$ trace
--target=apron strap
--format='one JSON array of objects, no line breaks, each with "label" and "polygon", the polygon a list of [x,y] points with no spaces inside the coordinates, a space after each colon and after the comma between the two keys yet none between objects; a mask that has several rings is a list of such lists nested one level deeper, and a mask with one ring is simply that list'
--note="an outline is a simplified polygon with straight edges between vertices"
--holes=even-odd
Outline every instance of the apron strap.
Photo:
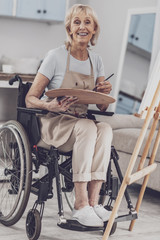
[{"label": "apron strap", "polygon": [[[66,72],[69,72],[70,58],[70,47],[69,47],[67,59],[67,63]],[[91,60],[89,52],[88,53],[88,54],[91,66],[91,72],[90,76],[94,77],[93,65]]]}]

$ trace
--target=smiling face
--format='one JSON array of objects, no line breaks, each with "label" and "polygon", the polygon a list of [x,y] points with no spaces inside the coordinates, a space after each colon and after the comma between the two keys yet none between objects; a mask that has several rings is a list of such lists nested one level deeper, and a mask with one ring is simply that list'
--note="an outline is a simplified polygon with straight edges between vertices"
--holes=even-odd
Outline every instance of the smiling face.
[{"label": "smiling face", "polygon": [[70,26],[70,31],[69,33],[72,39],[72,44],[77,45],[85,45],[87,46],[91,39],[93,35],[94,33],[95,35],[95,24],[92,17],[90,15],[86,15],[84,12],[80,12],[76,14],[72,18]]}]

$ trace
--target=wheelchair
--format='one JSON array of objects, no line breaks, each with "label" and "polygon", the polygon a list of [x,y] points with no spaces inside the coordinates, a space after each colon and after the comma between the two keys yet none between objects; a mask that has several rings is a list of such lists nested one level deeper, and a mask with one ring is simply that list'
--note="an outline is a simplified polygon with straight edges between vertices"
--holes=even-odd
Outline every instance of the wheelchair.
[{"label": "wheelchair", "polygon": [[[53,179],[55,179],[57,195],[58,209],[58,213],[59,217],[57,225],[62,228],[79,231],[91,231],[100,230],[103,232],[108,222],[104,222],[104,227],[87,227],[74,220],[66,219],[64,215],[62,193],[64,193],[68,204],[71,209],[73,209],[74,199],[74,185],[72,181],[72,152],[68,152],[66,153],[60,152],[53,146],[48,149],[36,146],[40,139],[40,135],[39,124],[37,114],[46,114],[48,111],[36,109],[29,109],[25,107],[25,97],[31,85],[29,82],[23,83],[21,78],[17,75],[9,81],[10,86],[17,81],[19,82],[17,106],[17,121],[13,120],[6,122],[0,129],[0,223],[7,226],[10,226],[18,222],[22,216],[26,208],[31,193],[35,194],[37,198],[31,210],[28,212],[26,220],[26,232],[29,240],[35,240],[39,238],[41,230],[41,223],[45,202],[49,199],[53,198]],[[124,180],[118,162],[119,157],[114,147],[112,145],[111,152],[111,156],[109,166],[106,175],[106,182],[102,184],[102,187],[99,196],[99,204],[104,204],[107,195],[109,200],[105,206],[106,210],[112,210],[112,204],[118,195],[119,184]],[[123,221],[132,220],[137,218],[137,214],[133,206],[127,189],[126,188],[125,197],[128,205],[129,213],[116,218],[111,230],[110,235],[115,233],[117,226],[117,222]],[[95,114],[111,115],[114,113],[104,113],[94,110],[88,110],[88,117],[91,119],[95,119]],[[39,173],[40,166],[44,166],[47,170],[45,175],[34,179],[32,176],[33,172],[35,175]],[[113,176],[112,169],[112,163],[114,163],[118,176]]]}]

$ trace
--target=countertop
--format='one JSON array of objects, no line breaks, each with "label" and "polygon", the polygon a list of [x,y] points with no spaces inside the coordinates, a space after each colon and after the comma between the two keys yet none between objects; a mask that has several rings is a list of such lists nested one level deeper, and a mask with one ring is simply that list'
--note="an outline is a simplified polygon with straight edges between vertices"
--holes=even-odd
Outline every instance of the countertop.
[{"label": "countertop", "polygon": [[25,81],[23,82],[28,81],[29,81],[33,82],[35,75],[36,74],[24,74],[12,73],[8,73],[0,72],[0,81],[3,81],[1,80],[6,81],[7,81],[14,77],[15,75],[19,75],[22,79],[22,81]]},{"label": "countertop", "polygon": [[18,86],[18,82],[15,82],[11,87],[8,82],[8,81],[16,75],[19,75],[21,78],[23,82],[33,82],[34,78],[35,78],[35,74],[24,74],[12,73],[8,73],[0,72],[0,88],[17,88]]}]

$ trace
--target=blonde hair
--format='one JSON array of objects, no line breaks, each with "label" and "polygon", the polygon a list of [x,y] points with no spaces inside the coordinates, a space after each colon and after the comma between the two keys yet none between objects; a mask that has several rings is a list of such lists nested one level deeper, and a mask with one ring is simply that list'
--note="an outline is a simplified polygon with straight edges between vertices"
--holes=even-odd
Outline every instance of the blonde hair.
[{"label": "blonde hair", "polygon": [[74,15],[81,12],[85,12],[85,14],[90,15],[93,19],[95,26],[95,35],[94,33],[90,41],[90,43],[93,47],[95,45],[99,35],[100,30],[100,26],[99,25],[97,16],[93,9],[90,6],[86,5],[78,4],[74,4],[69,10],[66,15],[65,21],[65,25],[67,36],[67,41],[65,42],[67,50],[68,49],[70,45],[71,47],[72,39],[70,33],[69,34],[70,30],[71,21]]}]

